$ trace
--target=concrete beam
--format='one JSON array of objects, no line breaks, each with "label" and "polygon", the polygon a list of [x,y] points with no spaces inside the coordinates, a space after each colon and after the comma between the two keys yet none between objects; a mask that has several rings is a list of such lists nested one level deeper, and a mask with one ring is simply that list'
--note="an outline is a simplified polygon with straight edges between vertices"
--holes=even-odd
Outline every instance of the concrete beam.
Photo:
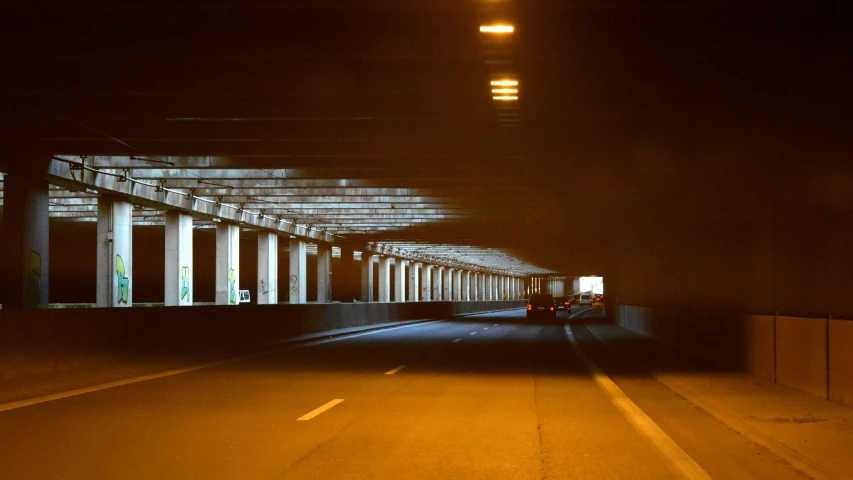
[{"label": "concrete beam", "polygon": [[131,202],[157,207],[162,209],[186,212],[203,219],[216,219],[245,225],[264,230],[274,231],[329,243],[336,239],[333,235],[304,226],[280,221],[271,217],[258,215],[259,212],[248,212],[239,210],[223,204],[212,203],[198,198],[165,191],[155,185],[148,185],[124,180],[119,176],[105,174],[90,170],[72,170],[72,162],[60,161],[55,159],[50,162],[47,173],[48,182],[73,190],[88,188],[106,194],[111,194],[123,197]]}]

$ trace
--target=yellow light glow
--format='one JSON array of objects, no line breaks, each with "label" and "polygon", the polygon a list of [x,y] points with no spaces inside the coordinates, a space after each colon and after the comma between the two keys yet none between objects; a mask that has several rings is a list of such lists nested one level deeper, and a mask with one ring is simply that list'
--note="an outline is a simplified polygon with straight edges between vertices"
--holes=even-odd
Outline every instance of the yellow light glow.
[{"label": "yellow light glow", "polygon": [[506,101],[514,101],[518,99],[518,97],[516,96],[501,95],[497,96],[493,96],[493,100]]},{"label": "yellow light glow", "polygon": [[499,34],[514,33],[514,26],[510,25],[499,25],[482,25],[479,27],[481,33],[495,33]]},{"label": "yellow light glow", "polygon": [[504,79],[502,80],[491,81],[490,85],[495,86],[517,86],[519,81],[513,80]]},{"label": "yellow light glow", "polygon": [[496,89],[492,89],[491,92],[497,94],[514,94],[518,93],[518,89],[510,88],[500,88]]}]

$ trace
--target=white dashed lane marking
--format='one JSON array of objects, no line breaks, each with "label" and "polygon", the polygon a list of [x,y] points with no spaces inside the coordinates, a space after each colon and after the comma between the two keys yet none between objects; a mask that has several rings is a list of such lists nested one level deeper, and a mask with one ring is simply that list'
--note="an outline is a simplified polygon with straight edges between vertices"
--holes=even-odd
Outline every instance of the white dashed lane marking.
[{"label": "white dashed lane marking", "polygon": [[319,415],[335,406],[344,401],[344,399],[335,399],[317,408],[299,418],[298,417],[297,421],[307,421]]},{"label": "white dashed lane marking", "polygon": [[392,375],[396,373],[405,368],[406,368],[407,365],[401,365],[385,373],[385,375]]}]

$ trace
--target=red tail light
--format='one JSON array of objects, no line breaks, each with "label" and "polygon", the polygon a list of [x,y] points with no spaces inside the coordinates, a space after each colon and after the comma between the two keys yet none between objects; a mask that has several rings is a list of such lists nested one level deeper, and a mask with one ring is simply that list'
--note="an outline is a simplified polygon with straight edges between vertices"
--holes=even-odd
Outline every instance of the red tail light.
[{"label": "red tail light", "polygon": [[553,306],[551,306],[550,309],[550,311],[555,311],[555,307]]},{"label": "red tail light", "polygon": [[529,311],[532,311],[532,305],[529,304],[527,307],[528,312]]}]

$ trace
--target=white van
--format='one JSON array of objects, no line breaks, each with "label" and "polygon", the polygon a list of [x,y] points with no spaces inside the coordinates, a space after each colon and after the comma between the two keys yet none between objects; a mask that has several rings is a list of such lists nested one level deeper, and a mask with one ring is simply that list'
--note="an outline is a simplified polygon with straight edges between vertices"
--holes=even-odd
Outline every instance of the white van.
[{"label": "white van", "polygon": [[592,303],[592,295],[589,293],[581,293],[578,305],[591,305]]}]

